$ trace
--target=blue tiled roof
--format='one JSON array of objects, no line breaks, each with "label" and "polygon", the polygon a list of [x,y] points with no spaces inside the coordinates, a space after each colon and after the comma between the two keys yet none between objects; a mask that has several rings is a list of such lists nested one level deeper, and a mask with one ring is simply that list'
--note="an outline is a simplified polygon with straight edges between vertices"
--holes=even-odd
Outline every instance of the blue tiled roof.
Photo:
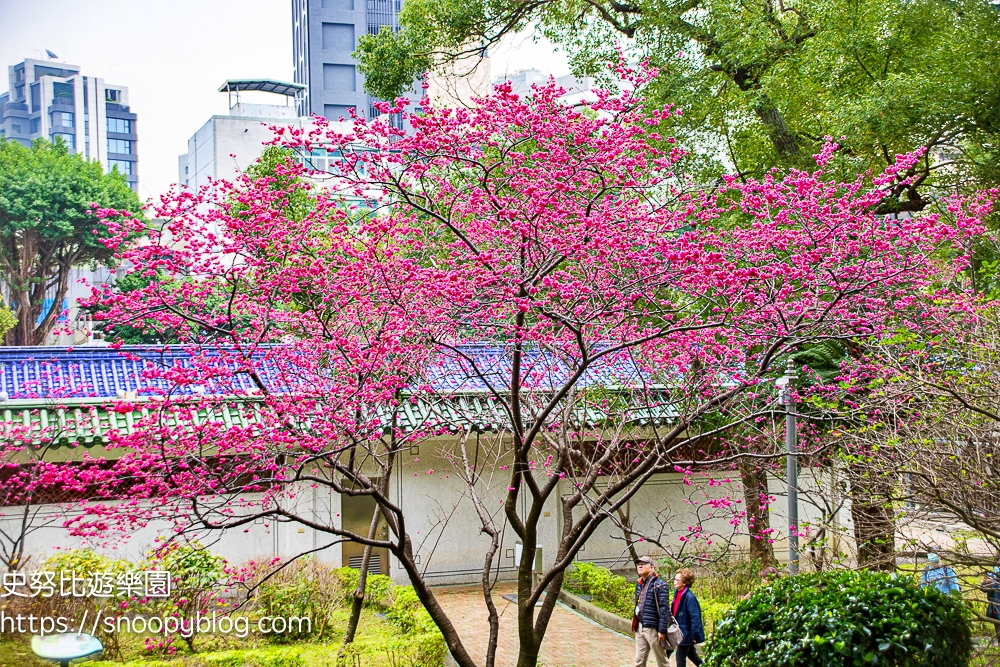
[{"label": "blue tiled roof", "polygon": [[[184,395],[199,393],[235,395],[248,395],[256,388],[253,380],[246,374],[237,375],[225,386],[209,383],[205,386],[173,384],[158,375],[163,369],[191,367],[191,359],[184,346],[124,346],[118,349],[103,347],[0,347],[0,389],[10,399],[114,398],[125,392],[135,392],[139,396],[163,395],[167,392]],[[466,345],[458,348],[464,357],[442,359],[428,370],[428,381],[435,391],[445,393],[477,393],[493,389],[504,391],[510,371],[511,356],[501,347],[485,345]],[[577,386],[634,387],[643,383],[642,375],[631,361],[619,358],[612,361],[596,363],[580,380]],[[527,388],[542,391],[560,386],[570,373],[569,367],[550,356],[535,352],[525,354],[523,375]],[[272,363],[262,357],[256,369],[266,384],[280,392],[281,375]]]},{"label": "blue tiled roof", "polygon": [[[178,346],[132,346],[119,348],[0,347],[0,391],[7,392],[6,400],[0,401],[0,431],[9,423],[30,428],[19,436],[37,444],[50,441],[60,445],[92,447],[104,443],[109,432],[132,432],[139,420],[148,417],[156,399],[139,399],[125,411],[116,410],[109,399],[126,396],[151,397],[170,392],[190,395],[198,393],[227,396],[227,402],[207,402],[199,411],[201,421],[246,426],[256,423],[255,400],[249,394],[256,388],[249,376],[237,376],[230,386],[170,386],[155,369],[192,367],[192,360],[185,348]],[[395,417],[384,405],[376,407],[382,424],[396,422],[401,429],[443,428],[453,430],[464,424],[485,431],[502,429],[509,420],[500,403],[490,395],[486,382],[471,370],[470,359],[494,388],[502,392],[511,361],[500,347],[469,344],[458,349],[465,359],[444,359],[429,369],[428,378],[437,395],[403,400]],[[629,389],[643,383],[641,373],[626,359],[596,364],[593,371],[582,377],[579,385]],[[566,379],[567,365],[554,363],[550,355],[527,354],[524,374],[531,389],[543,391]],[[674,415],[668,394],[645,395],[645,400],[630,410],[630,420],[640,424],[669,421]],[[261,359],[255,370],[272,389],[278,389],[282,376],[272,362]],[[575,419],[595,425],[607,418],[598,402],[574,412]],[[228,397],[242,395],[248,398],[229,402]]]},{"label": "blue tiled roof", "polygon": [[[460,354],[441,359],[428,371],[428,378],[432,387],[437,391],[457,393],[493,389],[504,390],[511,372],[512,358],[509,349],[483,344],[471,344],[458,347]],[[537,351],[526,351],[522,358],[522,380],[527,388],[537,390],[554,390],[563,385],[571,372],[570,366],[566,362],[550,354],[543,354]],[[634,363],[619,357],[609,361],[599,360],[586,371],[577,383],[579,387],[600,386],[612,388],[637,386],[643,382],[642,375]]]},{"label": "blue tiled roof", "polygon": [[[193,385],[173,386],[165,379],[153,377],[152,369],[192,366],[190,356],[182,346],[124,346],[118,349],[103,347],[35,347],[0,347],[0,389],[11,399],[27,398],[50,399],[73,398],[114,398],[121,392],[136,392],[140,396],[162,395],[167,392],[190,394],[198,393],[199,388]],[[248,375],[239,375],[232,379],[238,385],[226,393],[249,393],[256,386]],[[217,393],[210,385],[201,389],[206,393]],[[269,368],[264,363],[265,378]]]}]

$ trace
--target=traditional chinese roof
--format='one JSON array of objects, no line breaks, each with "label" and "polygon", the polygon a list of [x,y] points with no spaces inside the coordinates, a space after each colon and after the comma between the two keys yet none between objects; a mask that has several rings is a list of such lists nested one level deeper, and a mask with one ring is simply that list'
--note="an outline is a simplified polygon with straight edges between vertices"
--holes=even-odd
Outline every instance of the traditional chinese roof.
[{"label": "traditional chinese roof", "polygon": [[[224,406],[217,401],[205,401],[206,407],[195,413],[196,419],[246,427],[257,423],[256,399],[252,395],[256,386],[249,376],[236,374],[226,386],[171,385],[159,371],[165,368],[186,369],[194,362],[184,346],[154,346],[92,347],[0,347],[0,429],[9,432],[14,423],[26,427],[36,443],[55,438],[56,444],[94,446],[104,443],[110,431],[130,433],[161,404],[161,397],[170,392],[174,397],[225,396]],[[500,403],[493,397],[488,384],[503,392],[505,372],[509,372],[510,360],[499,348],[486,345],[471,345],[460,348],[464,360],[446,360],[430,368],[427,380],[437,396],[435,400],[404,399],[395,413],[395,421],[404,431],[433,428],[456,430],[460,425],[483,432],[503,429],[510,422]],[[633,363],[620,362],[600,364],[582,377],[578,386],[628,392],[646,383]],[[543,391],[564,381],[569,367],[528,353],[524,372],[536,391]],[[664,395],[660,405],[634,407],[629,418],[640,423],[668,421],[673,414]],[[286,387],[273,363],[262,358],[256,369],[264,382],[279,391]],[[576,419],[594,425],[607,419],[599,408],[577,412]],[[379,422],[389,425],[394,419],[387,408],[379,408]],[[482,373],[471,373],[473,363]]]},{"label": "traditional chinese roof", "polygon": [[[136,345],[114,349],[109,347],[0,347],[0,399],[63,400],[77,398],[119,398],[134,392],[137,396],[219,394],[245,396],[255,393],[256,385],[247,373],[227,376],[225,386],[207,381],[205,385],[176,384],[164,379],[159,371],[166,369],[188,369],[194,365],[188,349],[184,346]],[[429,386],[437,393],[460,394],[504,390],[512,363],[509,353],[497,346],[475,344],[456,347],[461,356],[438,360],[427,372]],[[598,386],[610,389],[646,386],[648,381],[633,363],[617,358],[613,361],[595,363],[578,381],[580,387]],[[551,356],[532,351],[524,354],[522,375],[530,389],[543,391],[561,386],[572,371],[567,364]],[[254,370],[273,391],[287,390],[278,368],[261,354]],[[209,350],[199,353],[204,356],[216,354]]]},{"label": "traditional chinese roof", "polygon": [[[190,355],[184,346],[138,346],[106,347],[0,347],[0,398],[55,400],[95,398],[119,398],[134,391],[138,396],[162,395],[168,391],[177,394],[214,393],[211,386],[175,385],[149,372],[155,368],[160,369],[172,367],[187,368],[193,366]],[[256,386],[247,374],[239,374],[231,379],[235,384],[232,394],[249,394]],[[267,378],[273,369],[264,361],[261,370]]]}]

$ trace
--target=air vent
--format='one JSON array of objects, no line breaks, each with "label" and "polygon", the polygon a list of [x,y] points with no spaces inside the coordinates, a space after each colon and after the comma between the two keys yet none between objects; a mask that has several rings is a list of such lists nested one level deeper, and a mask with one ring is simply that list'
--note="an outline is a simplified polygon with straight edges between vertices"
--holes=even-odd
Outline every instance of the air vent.
[{"label": "air vent", "polygon": [[[377,574],[381,572],[381,554],[372,554],[370,558],[368,572]],[[349,567],[360,570],[362,565],[363,557],[361,556],[353,556],[349,558]]]}]

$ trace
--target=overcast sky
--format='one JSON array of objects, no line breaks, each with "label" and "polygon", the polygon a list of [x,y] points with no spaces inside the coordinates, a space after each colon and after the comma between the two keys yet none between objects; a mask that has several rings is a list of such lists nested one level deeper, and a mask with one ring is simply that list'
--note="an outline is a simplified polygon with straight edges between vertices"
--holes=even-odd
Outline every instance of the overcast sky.
[{"label": "overcast sky", "polygon": [[[270,78],[293,81],[291,19],[291,0],[0,0],[0,93],[7,90],[7,67],[28,58],[43,58],[47,48],[65,62],[81,66],[83,75],[104,78],[107,83],[128,86],[132,111],[139,115],[139,194],[143,199],[161,194],[177,179],[177,155],[186,152],[186,141],[213,114],[227,114],[227,95],[216,91],[227,78]],[[533,67],[557,76],[569,72],[565,59],[546,42],[534,43],[529,35],[518,35],[490,54],[493,75]],[[279,103],[282,98],[266,95]]]}]

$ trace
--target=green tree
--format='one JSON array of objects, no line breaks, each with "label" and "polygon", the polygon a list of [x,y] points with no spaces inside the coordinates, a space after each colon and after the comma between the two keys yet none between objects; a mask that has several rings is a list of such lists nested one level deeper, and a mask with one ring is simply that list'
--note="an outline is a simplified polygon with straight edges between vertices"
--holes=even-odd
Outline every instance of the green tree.
[{"label": "green tree", "polygon": [[[104,333],[106,340],[128,345],[175,344],[180,342],[175,333],[152,319],[144,318],[131,324],[119,323],[112,327],[106,327],[98,316],[95,328]],[[136,273],[129,273],[114,281],[110,287],[113,292],[124,293],[146,288],[157,282],[165,292],[175,288],[178,283],[158,269],[152,277]],[[106,307],[98,304],[88,306],[87,310],[93,315],[106,311]]]},{"label": "green tree", "polygon": [[105,229],[92,214],[91,204],[138,214],[142,206],[122,175],[104,173],[101,165],[70,153],[62,142],[36,141],[31,148],[0,138],[0,281],[6,303],[15,313],[17,322],[5,335],[6,344],[15,345],[39,345],[55,326],[68,290],[72,267],[92,262],[108,263],[114,254],[100,242]]},{"label": "green tree", "polygon": [[480,0],[458,3],[453,0],[408,0],[403,6],[400,31],[361,37],[358,53],[369,91],[387,100],[402,91],[415,74],[488,49],[513,32],[537,25],[543,34],[568,51],[576,74],[596,75],[617,58],[619,44],[630,58],[646,58],[661,71],[647,93],[659,101],[680,105],[684,112],[668,129],[690,153],[686,169],[706,181],[725,171],[757,176],[773,166],[807,166],[826,136],[843,137],[840,167],[855,173],[869,169],[879,173],[900,153],[923,149],[926,158],[887,189],[883,212],[920,211],[935,199],[935,188],[964,189],[1000,183],[996,146],[1000,135],[1000,71],[994,65],[1000,58],[1000,11],[987,0],[709,0]]},{"label": "green tree", "polygon": [[[270,191],[280,195],[280,201],[269,203],[284,215],[294,220],[301,220],[315,207],[315,200],[310,191],[312,187],[296,173],[294,163],[298,156],[295,151],[277,146],[269,146],[255,162],[244,171],[251,184],[261,182]],[[229,200],[229,215],[236,217],[250,214],[252,206],[242,201],[239,192]],[[310,156],[304,156],[308,166]]]},{"label": "green tree", "polygon": [[10,331],[17,323],[17,319],[13,311],[5,306],[0,306],[0,338],[3,338],[9,330]]}]

